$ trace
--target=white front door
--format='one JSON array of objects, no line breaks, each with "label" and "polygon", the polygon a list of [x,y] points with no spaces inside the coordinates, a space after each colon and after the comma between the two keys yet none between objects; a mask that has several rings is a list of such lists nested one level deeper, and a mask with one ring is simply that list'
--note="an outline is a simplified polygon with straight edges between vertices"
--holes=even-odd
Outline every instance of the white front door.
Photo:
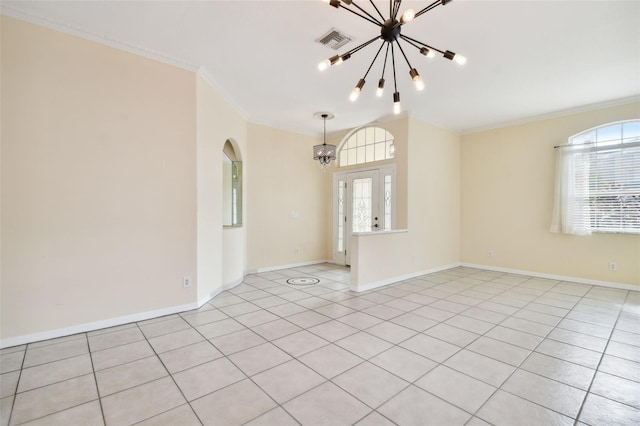
[{"label": "white front door", "polygon": [[334,181],[334,262],[338,264],[350,265],[351,241],[351,235],[355,232],[372,232],[392,228],[392,186],[393,168],[386,168],[344,173],[335,173]]}]

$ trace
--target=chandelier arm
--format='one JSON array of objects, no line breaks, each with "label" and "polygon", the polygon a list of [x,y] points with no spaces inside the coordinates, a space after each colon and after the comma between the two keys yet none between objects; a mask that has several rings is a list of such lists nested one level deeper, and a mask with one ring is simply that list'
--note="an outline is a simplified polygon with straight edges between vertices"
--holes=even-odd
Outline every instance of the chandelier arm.
[{"label": "chandelier arm", "polygon": [[364,79],[366,79],[367,76],[380,53],[382,49],[384,46],[385,42],[383,41],[380,46],[379,50],[378,51],[374,57],[372,61],[363,78]]},{"label": "chandelier arm", "polygon": [[384,22],[385,20],[384,16],[383,16],[378,8],[373,1],[374,0],[369,0],[369,1],[380,17]]},{"label": "chandelier arm", "polygon": [[402,37],[402,34],[401,36],[404,41],[416,48],[418,49],[422,48],[420,46],[409,39],[405,38],[407,37]]},{"label": "chandelier arm", "polygon": [[390,43],[387,43],[387,47],[386,51],[383,65],[382,70],[381,78],[384,78],[384,74],[386,67],[387,60],[388,56]]},{"label": "chandelier arm", "polygon": [[389,44],[391,44],[392,60],[393,71],[394,83],[394,92],[398,92],[397,87],[396,71],[395,62],[394,48],[392,43]]},{"label": "chandelier arm", "polygon": [[[355,1],[352,1],[351,4],[363,13],[369,17],[369,18],[377,23],[377,25],[382,25],[382,22],[378,21],[377,18],[372,15],[364,9],[356,4]],[[383,17],[383,21],[384,23],[384,19]]]},{"label": "chandelier arm", "polygon": [[411,41],[421,45],[428,48],[428,49],[436,51],[442,54],[445,52],[437,48],[431,46],[418,40],[412,38],[408,36],[401,34],[400,35],[401,38],[408,42]]},{"label": "chandelier arm", "polygon": [[396,42],[406,62],[409,67],[409,69],[413,69],[413,68],[410,63],[400,43],[399,44],[399,40],[396,40]]},{"label": "chandelier arm", "polygon": [[417,12],[416,13],[414,19],[440,5],[445,5],[443,4],[447,3],[441,0],[436,0],[431,4],[427,6],[421,10]]},{"label": "chandelier arm", "polygon": [[399,11],[401,4],[402,0],[396,0],[396,2],[394,4],[394,9],[393,14],[391,18],[393,20],[395,20]]},{"label": "chandelier arm", "polygon": [[350,12],[362,18],[363,19],[368,21],[378,26],[382,27],[383,24],[377,21],[359,13],[346,7],[341,3],[338,6],[345,10]]},{"label": "chandelier arm", "polygon": [[377,36],[369,40],[354,48],[342,55],[343,56],[347,54],[351,55],[358,52],[360,50],[372,43],[381,37]]}]

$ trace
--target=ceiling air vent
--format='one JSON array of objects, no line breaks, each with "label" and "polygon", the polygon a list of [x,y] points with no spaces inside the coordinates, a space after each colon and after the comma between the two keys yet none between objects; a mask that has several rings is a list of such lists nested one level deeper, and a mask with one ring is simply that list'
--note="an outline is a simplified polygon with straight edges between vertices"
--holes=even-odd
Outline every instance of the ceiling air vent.
[{"label": "ceiling air vent", "polygon": [[333,28],[315,41],[334,50],[338,50],[352,40],[350,37],[344,34]]}]

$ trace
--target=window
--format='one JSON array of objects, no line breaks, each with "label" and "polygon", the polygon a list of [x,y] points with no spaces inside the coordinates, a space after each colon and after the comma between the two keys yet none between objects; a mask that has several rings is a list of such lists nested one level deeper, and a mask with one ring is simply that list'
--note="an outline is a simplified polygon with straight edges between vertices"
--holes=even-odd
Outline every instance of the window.
[{"label": "window", "polygon": [[393,135],[385,129],[378,127],[366,127],[358,130],[351,134],[343,143],[339,149],[338,155],[340,167],[349,166],[394,158],[393,149]]},{"label": "window", "polygon": [[569,138],[568,144],[559,146],[557,156],[555,201],[551,231],[575,234],[588,234],[592,232],[607,232],[640,234],[640,120],[629,120],[605,125],[582,132]]},{"label": "window", "polygon": [[223,192],[223,226],[232,227],[240,227],[242,224],[242,163],[239,159],[239,151],[236,150],[230,140],[227,140],[224,145],[222,158],[223,162]]}]

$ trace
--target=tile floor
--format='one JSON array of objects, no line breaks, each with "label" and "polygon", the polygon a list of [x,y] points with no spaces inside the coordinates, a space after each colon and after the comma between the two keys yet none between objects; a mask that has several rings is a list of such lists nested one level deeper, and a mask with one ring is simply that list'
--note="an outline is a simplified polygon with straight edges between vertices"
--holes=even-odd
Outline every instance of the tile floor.
[{"label": "tile floor", "polygon": [[[348,291],[348,270],[327,264],[246,276],[243,284],[223,293],[199,310],[1,350],[1,425],[262,425],[529,425],[640,425],[640,293],[467,268],[455,268],[360,294]],[[287,277],[318,277],[322,282],[312,286],[286,285]]]}]

